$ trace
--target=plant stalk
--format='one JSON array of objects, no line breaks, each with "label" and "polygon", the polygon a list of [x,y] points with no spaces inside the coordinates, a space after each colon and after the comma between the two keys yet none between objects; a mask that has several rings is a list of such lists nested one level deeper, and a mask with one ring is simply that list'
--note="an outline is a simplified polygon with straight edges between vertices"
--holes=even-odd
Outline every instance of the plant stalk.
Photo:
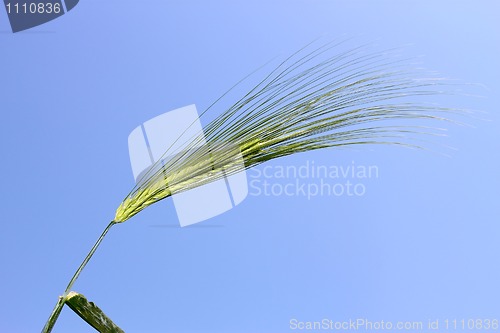
[{"label": "plant stalk", "polygon": [[74,274],[67,286],[62,296],[60,296],[57,303],[47,321],[41,333],[50,333],[57,320],[60,313],[65,304],[68,295],[71,289],[78,278],[82,271],[90,260],[97,249],[112,226],[118,222],[111,221],[102,233],[101,235],[89,252],[77,270]]}]

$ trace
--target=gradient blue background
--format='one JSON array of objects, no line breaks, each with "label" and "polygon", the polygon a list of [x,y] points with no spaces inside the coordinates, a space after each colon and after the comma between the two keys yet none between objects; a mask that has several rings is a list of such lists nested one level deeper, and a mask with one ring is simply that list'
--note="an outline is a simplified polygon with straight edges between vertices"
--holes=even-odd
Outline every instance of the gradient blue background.
[{"label": "gradient blue background", "polygon": [[[375,50],[404,46],[402,55],[419,58],[426,68],[439,71],[443,76],[483,85],[464,89],[484,97],[444,96],[437,99],[441,105],[484,110],[489,121],[467,119],[473,127],[448,126],[449,138],[436,140],[432,148],[452,155],[446,158],[444,154],[385,146],[365,147],[354,150],[327,150],[290,157],[273,163],[299,165],[310,159],[319,164],[371,164],[379,166],[380,177],[367,185],[368,193],[361,198],[248,197],[240,206],[197,227],[179,228],[171,199],[151,207],[125,224],[114,227],[74,288],[95,302],[127,332],[290,332],[289,319],[308,321],[366,318],[375,321],[500,318],[500,218],[499,104],[500,6],[496,1],[112,1],[85,0],[63,17],[24,33],[11,34],[5,11],[0,10],[1,131],[0,138],[2,188],[0,194],[0,332],[16,333],[40,331],[66,283],[133,184],[127,149],[127,135],[139,124],[163,112],[195,102],[200,111],[242,77],[274,57],[285,56],[320,36],[326,40],[355,37],[346,48],[369,42]],[[65,308],[53,332],[93,332],[91,328]],[[457,148],[457,152],[439,147],[444,144]]]}]

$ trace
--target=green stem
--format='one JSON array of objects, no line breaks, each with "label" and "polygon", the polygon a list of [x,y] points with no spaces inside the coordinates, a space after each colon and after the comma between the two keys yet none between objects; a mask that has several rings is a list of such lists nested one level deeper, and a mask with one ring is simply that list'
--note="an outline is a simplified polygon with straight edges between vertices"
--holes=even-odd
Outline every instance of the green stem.
[{"label": "green stem", "polygon": [[50,333],[66,301],[66,299],[74,284],[85,267],[95,252],[110,229],[117,222],[113,221],[108,224],[108,225],[87,255],[71,279],[67,286],[63,295],[59,297],[58,301],[47,321],[41,333]]}]

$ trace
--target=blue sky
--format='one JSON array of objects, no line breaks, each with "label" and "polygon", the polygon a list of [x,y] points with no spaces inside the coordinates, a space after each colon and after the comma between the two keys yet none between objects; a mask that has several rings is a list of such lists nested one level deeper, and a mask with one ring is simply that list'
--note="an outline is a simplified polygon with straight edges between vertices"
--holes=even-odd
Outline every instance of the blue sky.
[{"label": "blue sky", "polygon": [[[374,51],[401,46],[401,55],[416,58],[423,67],[439,72],[441,76],[476,85],[461,87],[467,94],[441,96],[435,101],[441,105],[485,111],[465,121],[472,126],[447,125],[448,138],[436,138],[427,151],[385,146],[368,146],[350,150],[324,150],[272,161],[268,166],[300,166],[309,161],[321,166],[376,165],[379,177],[363,180],[367,193],[356,197],[250,196],[233,210],[194,227],[179,228],[172,199],[154,205],[124,224],[114,227],[73,289],[89,297],[127,332],[291,332],[289,320],[312,321],[366,318],[373,321],[420,321],[454,319],[500,319],[499,221],[500,151],[499,83],[500,25],[497,16],[500,6],[494,1],[244,1],[106,1],[86,0],[60,18],[23,33],[11,34],[5,11],[0,11],[1,128],[0,135],[2,190],[1,199],[0,268],[0,332],[39,332],[70,277],[134,183],[127,150],[127,135],[141,123],[167,111],[194,103],[201,111],[236,82],[269,60],[287,55],[315,39],[350,39],[345,48],[369,43]],[[91,328],[65,308],[53,332],[92,332]]]}]

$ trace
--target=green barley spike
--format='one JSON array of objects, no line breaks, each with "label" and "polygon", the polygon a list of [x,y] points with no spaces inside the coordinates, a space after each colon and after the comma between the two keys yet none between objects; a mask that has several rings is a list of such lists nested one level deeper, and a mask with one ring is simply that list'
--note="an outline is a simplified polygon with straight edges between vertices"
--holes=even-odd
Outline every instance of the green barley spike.
[{"label": "green barley spike", "polygon": [[55,307],[42,332],[50,332],[69,296],[73,285],[111,227],[126,221],[147,207],[174,194],[197,187],[252,167],[273,159],[297,153],[326,148],[335,148],[367,144],[394,144],[414,146],[409,140],[413,134],[436,134],[420,124],[421,120],[440,121],[447,119],[440,115],[458,111],[453,109],[430,106],[417,101],[423,96],[443,94],[440,87],[444,86],[441,79],[434,78],[418,79],[411,70],[406,70],[403,63],[389,59],[385,53],[368,53],[362,48],[341,52],[333,56],[328,56],[337,45],[329,44],[306,53],[307,47],[297,52],[281,63],[244,96],[212,121],[203,129],[208,145],[199,145],[202,136],[195,137],[184,152],[169,160],[165,165],[156,164],[142,178],[120,204],[113,220],[107,227],[76,272]]}]

